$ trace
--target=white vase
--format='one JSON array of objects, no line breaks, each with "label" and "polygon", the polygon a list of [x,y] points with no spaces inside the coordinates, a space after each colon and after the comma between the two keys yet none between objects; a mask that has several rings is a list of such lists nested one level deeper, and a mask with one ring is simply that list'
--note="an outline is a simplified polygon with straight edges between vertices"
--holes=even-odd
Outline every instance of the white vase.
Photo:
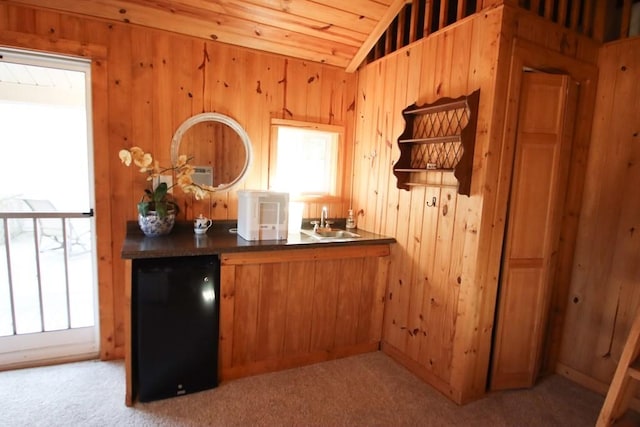
[{"label": "white vase", "polygon": [[154,237],[169,234],[171,231],[175,223],[175,211],[168,212],[166,216],[162,218],[159,217],[155,211],[149,211],[146,215],[138,214],[138,222],[141,229],[144,234],[149,237]]}]

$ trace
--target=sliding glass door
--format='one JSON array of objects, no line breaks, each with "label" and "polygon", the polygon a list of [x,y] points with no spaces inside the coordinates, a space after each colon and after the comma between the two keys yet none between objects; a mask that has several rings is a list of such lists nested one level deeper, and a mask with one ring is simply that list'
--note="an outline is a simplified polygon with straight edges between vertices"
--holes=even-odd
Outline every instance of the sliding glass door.
[{"label": "sliding glass door", "polygon": [[96,357],[98,350],[97,289],[93,208],[94,203],[91,116],[91,89],[90,62],[83,60],[0,48],[0,156],[3,160],[0,179],[0,369],[39,363],[46,361]]}]

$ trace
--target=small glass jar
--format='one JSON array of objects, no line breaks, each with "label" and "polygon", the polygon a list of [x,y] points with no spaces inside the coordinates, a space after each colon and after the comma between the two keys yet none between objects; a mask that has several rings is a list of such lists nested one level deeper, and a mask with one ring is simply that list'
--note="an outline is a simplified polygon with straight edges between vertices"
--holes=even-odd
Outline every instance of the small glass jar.
[{"label": "small glass jar", "polygon": [[353,211],[354,210],[350,209],[348,211],[348,216],[346,220],[346,228],[348,229],[352,229],[356,228],[356,224],[354,216]]}]

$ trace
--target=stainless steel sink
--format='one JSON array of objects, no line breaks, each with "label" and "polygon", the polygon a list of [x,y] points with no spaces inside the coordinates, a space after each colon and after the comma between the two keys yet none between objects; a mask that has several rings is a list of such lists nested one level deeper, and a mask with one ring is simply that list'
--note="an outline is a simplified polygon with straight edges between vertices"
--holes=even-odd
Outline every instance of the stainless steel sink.
[{"label": "stainless steel sink", "polygon": [[300,232],[315,239],[319,241],[335,242],[338,241],[348,241],[362,237],[359,234],[344,230],[338,229],[320,229],[316,231],[303,229]]}]

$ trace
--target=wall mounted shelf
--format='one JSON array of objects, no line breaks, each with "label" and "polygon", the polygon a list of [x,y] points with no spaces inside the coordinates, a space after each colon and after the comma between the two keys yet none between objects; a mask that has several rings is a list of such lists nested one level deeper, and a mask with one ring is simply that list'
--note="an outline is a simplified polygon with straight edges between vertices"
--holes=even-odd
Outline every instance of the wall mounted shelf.
[{"label": "wall mounted shelf", "polygon": [[471,94],[454,99],[443,98],[433,103],[419,106],[414,104],[404,109],[402,113],[406,123],[405,130],[398,140],[401,156],[393,168],[398,188],[408,190],[413,186],[430,184],[421,182],[420,176],[433,172],[453,172],[458,182],[458,193],[469,196],[471,180],[477,123],[477,113],[479,101],[479,89]]}]

